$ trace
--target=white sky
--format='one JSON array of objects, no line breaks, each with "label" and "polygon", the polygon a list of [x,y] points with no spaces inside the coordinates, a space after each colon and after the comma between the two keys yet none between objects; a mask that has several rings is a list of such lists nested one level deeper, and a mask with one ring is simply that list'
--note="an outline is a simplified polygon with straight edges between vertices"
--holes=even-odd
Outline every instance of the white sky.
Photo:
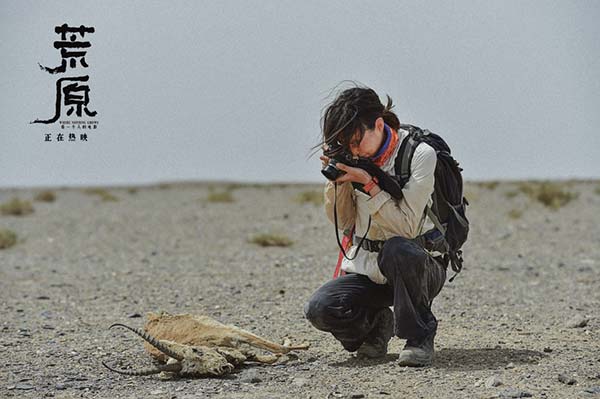
[{"label": "white sky", "polygon": [[[310,147],[318,142],[320,113],[330,89],[344,79],[357,80],[394,99],[400,120],[429,128],[447,139],[467,179],[600,178],[600,1],[441,1],[425,2],[391,1],[155,1],[41,2],[0,0],[0,186],[150,183],[169,180],[206,180],[322,182],[318,157],[307,159]],[[36,65],[55,66],[60,63],[60,52],[53,48],[55,26],[65,23],[96,27],[86,59],[91,67],[74,71],[90,75],[90,109],[98,111],[99,129],[89,132],[89,142],[44,142],[44,133],[60,133],[60,125],[30,125],[31,120],[53,116],[56,79],[75,74],[49,75]]]}]

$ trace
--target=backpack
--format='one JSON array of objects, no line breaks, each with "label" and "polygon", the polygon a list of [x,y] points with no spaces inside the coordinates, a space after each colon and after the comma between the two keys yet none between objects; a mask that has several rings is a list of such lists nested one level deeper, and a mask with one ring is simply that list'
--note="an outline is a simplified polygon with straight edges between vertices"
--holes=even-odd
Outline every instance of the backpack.
[{"label": "backpack", "polygon": [[461,248],[467,239],[469,228],[469,222],[466,217],[466,208],[469,204],[463,194],[463,181],[461,173],[463,169],[459,167],[459,163],[452,157],[450,148],[444,140],[436,134],[413,125],[401,124],[400,128],[410,133],[402,143],[395,161],[395,172],[399,180],[399,184],[402,188],[408,181],[410,177],[410,165],[416,148],[422,141],[429,145],[436,151],[437,159],[435,171],[435,178],[434,191],[432,196],[433,202],[432,207],[426,206],[427,214],[444,238],[444,260],[446,264],[451,263],[452,270],[456,273],[449,281],[451,282],[462,269],[463,261]]}]

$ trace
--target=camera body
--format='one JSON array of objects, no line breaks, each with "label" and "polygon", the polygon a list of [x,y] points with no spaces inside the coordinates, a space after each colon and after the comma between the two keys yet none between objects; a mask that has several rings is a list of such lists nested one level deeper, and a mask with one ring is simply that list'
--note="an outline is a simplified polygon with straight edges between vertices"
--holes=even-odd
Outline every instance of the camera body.
[{"label": "camera body", "polygon": [[345,173],[336,167],[337,163],[340,162],[349,166],[356,166],[358,162],[358,158],[356,158],[350,153],[344,149],[342,145],[338,143],[333,143],[335,144],[330,145],[328,149],[324,151],[324,155],[330,158],[328,163],[321,171],[324,176],[329,180],[334,181]]}]

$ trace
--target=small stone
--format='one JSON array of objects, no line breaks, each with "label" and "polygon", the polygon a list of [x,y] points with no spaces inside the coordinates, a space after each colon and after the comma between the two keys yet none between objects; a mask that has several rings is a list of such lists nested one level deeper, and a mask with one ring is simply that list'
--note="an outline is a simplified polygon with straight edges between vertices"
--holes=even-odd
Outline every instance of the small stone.
[{"label": "small stone", "polygon": [[152,395],[159,395],[164,394],[164,391],[163,391],[159,389],[155,390],[154,390],[149,393]]},{"label": "small stone", "polygon": [[262,379],[258,377],[258,372],[255,370],[249,370],[246,374],[240,381],[240,382],[247,383],[253,383],[253,384],[262,382]]},{"label": "small stone", "polygon": [[349,396],[353,399],[360,399],[365,398],[365,395],[361,393],[353,393]]},{"label": "small stone", "polygon": [[514,363],[511,362],[509,363],[504,367],[507,369],[514,369],[515,367]]},{"label": "small stone", "polygon": [[548,353],[550,353],[554,350],[548,347],[544,347],[546,348],[543,348],[543,352]]},{"label": "small stone", "polygon": [[589,387],[584,389],[584,392],[594,394],[600,394],[600,386],[592,386],[594,387]]},{"label": "small stone", "polygon": [[293,379],[292,384],[293,384],[299,387],[302,387],[308,384],[308,382],[309,382],[307,378],[299,377]]},{"label": "small stone", "polygon": [[581,315],[576,315],[568,321],[566,325],[569,328],[581,328],[587,326],[589,320],[585,317]]},{"label": "small stone", "polygon": [[492,375],[494,376],[491,376],[485,380],[485,387],[489,388],[496,387],[502,385],[502,381],[500,379],[497,375]]},{"label": "small stone", "polygon": [[18,385],[17,383],[14,389],[19,390],[31,390],[35,387],[29,384],[23,383],[19,383]]},{"label": "small stone", "polygon": [[577,382],[574,378],[570,377],[567,376],[563,374],[559,374],[558,377],[558,381],[564,384],[568,385],[572,385],[576,383]]},{"label": "small stone", "polygon": [[67,385],[63,383],[58,383],[55,385],[55,389],[58,390],[65,390],[67,387]]},{"label": "small stone", "polygon": [[499,393],[498,397],[501,398],[515,398],[532,397],[531,393],[514,388],[508,388]]},{"label": "small stone", "polygon": [[100,389],[95,385],[90,383],[81,383],[74,386],[75,389],[84,390]]}]

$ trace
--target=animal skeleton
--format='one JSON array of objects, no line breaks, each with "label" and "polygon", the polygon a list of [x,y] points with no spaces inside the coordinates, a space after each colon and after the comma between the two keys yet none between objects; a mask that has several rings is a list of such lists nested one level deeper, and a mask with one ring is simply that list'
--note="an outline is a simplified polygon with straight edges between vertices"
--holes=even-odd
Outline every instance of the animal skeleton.
[{"label": "animal skeleton", "polygon": [[[210,317],[186,314],[172,315],[165,313],[155,314],[149,312],[144,331],[118,323],[114,324],[109,328],[117,326],[123,327],[137,334],[146,341],[145,348],[149,354],[157,360],[160,364],[155,367],[141,370],[120,370],[112,368],[103,362],[104,366],[115,372],[127,375],[148,375],[168,372],[188,377],[219,376],[230,373],[233,369],[247,361],[272,364],[281,356],[293,350],[306,349],[310,346],[306,344],[292,346],[288,339],[281,345],[270,341],[237,327],[222,324]],[[254,352],[253,348],[265,349],[275,355],[260,355]]]}]

